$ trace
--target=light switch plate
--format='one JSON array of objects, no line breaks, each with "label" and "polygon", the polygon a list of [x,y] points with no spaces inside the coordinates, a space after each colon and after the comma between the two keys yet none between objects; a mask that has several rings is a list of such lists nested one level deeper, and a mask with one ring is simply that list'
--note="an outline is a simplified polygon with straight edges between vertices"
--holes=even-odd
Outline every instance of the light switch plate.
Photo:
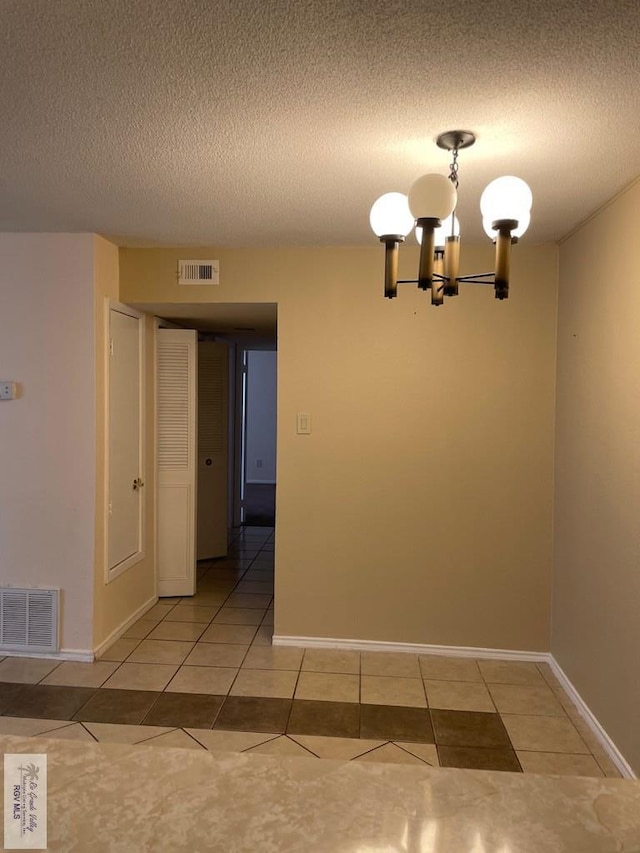
[{"label": "light switch plate", "polygon": [[309,413],[299,412],[297,415],[297,434],[311,434],[311,417]]}]

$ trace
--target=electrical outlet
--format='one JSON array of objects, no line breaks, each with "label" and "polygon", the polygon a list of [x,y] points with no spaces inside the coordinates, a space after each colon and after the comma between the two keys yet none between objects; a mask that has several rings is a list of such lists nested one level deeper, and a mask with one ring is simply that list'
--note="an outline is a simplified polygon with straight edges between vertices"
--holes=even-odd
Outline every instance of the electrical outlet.
[{"label": "electrical outlet", "polygon": [[0,400],[12,400],[16,398],[16,383],[11,381],[0,381]]},{"label": "electrical outlet", "polygon": [[257,459],[256,462],[256,468],[262,468],[263,466],[263,460],[261,459]]}]

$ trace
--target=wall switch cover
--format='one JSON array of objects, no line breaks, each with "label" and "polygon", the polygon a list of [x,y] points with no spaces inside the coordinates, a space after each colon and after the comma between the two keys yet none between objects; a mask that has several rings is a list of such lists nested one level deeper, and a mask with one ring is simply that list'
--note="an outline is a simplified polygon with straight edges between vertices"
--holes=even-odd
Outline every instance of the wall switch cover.
[{"label": "wall switch cover", "polygon": [[297,417],[297,434],[311,434],[311,417],[309,413],[298,412]]}]

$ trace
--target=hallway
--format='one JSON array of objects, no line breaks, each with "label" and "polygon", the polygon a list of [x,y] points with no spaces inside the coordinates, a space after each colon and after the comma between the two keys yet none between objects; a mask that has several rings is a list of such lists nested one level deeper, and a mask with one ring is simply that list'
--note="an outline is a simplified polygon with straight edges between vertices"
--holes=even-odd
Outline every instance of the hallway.
[{"label": "hallway", "polygon": [[275,527],[275,504],[276,488],[275,484],[257,483],[246,483],[245,488],[243,505],[245,513],[245,525],[260,527]]}]

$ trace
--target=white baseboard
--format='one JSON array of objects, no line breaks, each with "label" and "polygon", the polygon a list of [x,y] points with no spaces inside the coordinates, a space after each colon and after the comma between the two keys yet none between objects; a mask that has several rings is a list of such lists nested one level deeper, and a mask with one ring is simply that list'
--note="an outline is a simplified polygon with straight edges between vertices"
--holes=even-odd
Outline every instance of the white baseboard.
[{"label": "white baseboard", "polygon": [[129,617],[114,630],[100,645],[96,647],[91,658],[99,659],[130,627],[158,602],[158,598],[155,594],[142,605]]},{"label": "white baseboard", "polygon": [[633,779],[637,778],[633,770],[600,723],[594,715],[550,652],[546,652],[470,647],[417,644],[362,640],[281,635],[274,635],[272,642],[274,646],[291,646],[345,650],[396,652],[513,661],[528,661],[548,663],[559,682],[572,701],[600,744],[619,770],[623,778]]},{"label": "white baseboard", "polygon": [[551,655],[549,663],[554,674],[605,751],[619,770],[623,778],[636,779],[636,774],[605,730],[576,689],[556,660]]},{"label": "white baseboard", "polygon": [[551,655],[547,652],[542,652],[469,647],[403,643],[379,641],[310,637],[299,637],[283,635],[274,635],[272,642],[274,646],[297,646],[311,648],[319,648],[349,650],[394,652],[477,658],[542,662],[549,662]]},{"label": "white baseboard", "polygon": [[1,656],[8,657],[23,657],[64,661],[93,662],[94,658],[94,654],[91,650],[75,649],[62,649],[56,653],[35,653],[31,651],[20,651],[2,650]]}]

